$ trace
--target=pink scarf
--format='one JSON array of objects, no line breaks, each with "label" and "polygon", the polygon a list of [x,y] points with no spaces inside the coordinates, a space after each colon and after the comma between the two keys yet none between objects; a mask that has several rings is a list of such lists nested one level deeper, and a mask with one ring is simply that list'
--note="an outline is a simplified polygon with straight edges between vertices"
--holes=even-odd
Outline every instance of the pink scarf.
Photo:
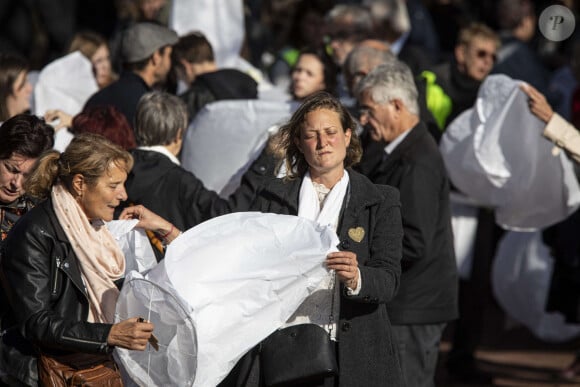
[{"label": "pink scarf", "polygon": [[125,259],[123,254],[113,237],[104,225],[97,228],[92,226],[81,207],[67,189],[60,184],[56,184],[53,188],[51,194],[54,209],[58,219],[66,234],[79,261],[81,274],[89,297],[89,322],[113,323],[116,304],[119,292],[113,281],[123,277],[125,269]]}]

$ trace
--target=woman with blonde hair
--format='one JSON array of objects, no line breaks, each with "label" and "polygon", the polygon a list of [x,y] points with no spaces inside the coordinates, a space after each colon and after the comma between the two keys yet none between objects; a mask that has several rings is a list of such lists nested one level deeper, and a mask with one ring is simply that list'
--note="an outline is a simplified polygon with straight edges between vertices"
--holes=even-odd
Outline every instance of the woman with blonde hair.
[{"label": "woman with blonde hair", "polygon": [[[155,326],[135,316],[114,324],[115,305],[125,272],[125,257],[104,223],[113,220],[114,208],[127,198],[124,183],[134,161],[129,153],[100,136],[86,133],[76,136],[64,152],[50,151],[41,157],[26,182],[26,193],[44,200],[22,217],[12,229],[2,246],[2,259],[0,267],[3,289],[10,309],[5,318],[11,320],[4,343],[12,343],[19,354],[12,359],[12,367],[5,371],[17,373],[13,377],[26,383],[37,380],[35,361],[40,358],[38,370],[41,384],[51,375],[50,361],[54,360],[74,368],[78,366],[81,359],[86,363],[86,354],[92,354],[91,361],[97,364],[111,363],[110,354],[114,347],[145,351]],[[155,232],[168,244],[181,233],[170,223],[141,206],[126,208],[121,215],[122,219],[139,218],[138,226]]]}]

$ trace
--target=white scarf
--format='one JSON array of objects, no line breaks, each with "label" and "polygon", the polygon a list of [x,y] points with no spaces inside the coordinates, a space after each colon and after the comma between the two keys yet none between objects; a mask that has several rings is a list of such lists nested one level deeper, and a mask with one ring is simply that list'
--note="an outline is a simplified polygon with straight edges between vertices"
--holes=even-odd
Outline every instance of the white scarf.
[{"label": "white scarf", "polygon": [[[309,172],[305,174],[300,190],[298,216],[315,221],[322,226],[329,226],[336,231],[342,206],[349,182],[349,174],[345,171],[341,179],[325,197],[321,204],[317,190],[314,186]],[[335,272],[329,272],[327,277],[320,283],[310,296],[308,296],[289,319],[284,326],[308,323],[316,324],[326,329],[331,335],[331,340],[336,340],[336,322],[329,323],[330,314],[339,315],[340,302],[338,293],[340,288],[335,285]],[[331,303],[334,297],[334,304]]]},{"label": "white scarf", "polygon": [[298,216],[312,220],[323,226],[330,226],[336,231],[338,220],[342,206],[347,190],[349,182],[349,176],[345,170],[340,181],[336,183],[325,199],[322,207],[310,176],[310,172],[306,173],[302,182],[299,195],[299,201]]}]

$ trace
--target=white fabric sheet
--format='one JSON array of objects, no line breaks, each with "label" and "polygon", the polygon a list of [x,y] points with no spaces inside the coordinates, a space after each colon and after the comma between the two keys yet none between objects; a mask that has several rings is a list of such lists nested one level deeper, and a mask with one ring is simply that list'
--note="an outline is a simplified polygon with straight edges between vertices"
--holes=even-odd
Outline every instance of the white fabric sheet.
[{"label": "white fabric sheet", "polygon": [[543,244],[541,232],[512,232],[505,233],[498,247],[492,270],[492,288],[498,302],[507,314],[530,329],[538,339],[553,342],[561,342],[566,341],[580,334],[580,324],[566,324],[563,314],[544,311],[546,304],[553,268],[553,259],[550,255],[548,248]]},{"label": "white fabric sheet", "polygon": [[478,207],[470,203],[461,200],[458,194],[452,193],[450,197],[451,222],[453,231],[454,241],[454,248],[458,270],[458,274],[461,279],[468,280],[471,275],[473,263],[474,248],[478,222],[477,216],[478,214]]},{"label": "white fabric sheet", "polygon": [[135,228],[139,221],[136,218],[131,220],[116,220],[105,223],[108,229],[114,237],[124,254],[126,262],[126,274],[133,270],[142,272],[152,268],[157,264],[156,257],[145,231],[140,228]]},{"label": "white fabric sheet", "polygon": [[[171,304],[182,303],[181,308],[191,310],[190,317],[194,324],[188,338],[197,336],[197,347],[182,348],[184,355],[165,349],[165,354],[155,362],[118,351],[123,368],[134,378],[139,377],[134,371],[157,378],[147,381],[146,385],[172,385],[165,369],[195,368],[195,386],[215,386],[226,376],[242,355],[282,325],[328,273],[323,264],[327,253],[337,250],[338,238],[332,229],[320,226],[309,220],[294,216],[248,212],[225,215],[203,223],[189,230],[172,242],[162,263],[149,271],[144,280],[156,285],[154,293],[162,298],[161,289],[171,295]],[[117,309],[119,317],[128,317],[126,310],[143,310],[151,306],[150,320],[163,327],[163,301],[148,295],[153,286],[147,285],[147,292],[140,292],[133,287],[124,286]],[[167,341],[160,340],[160,345],[165,348],[178,341],[171,334]],[[196,362],[192,361],[190,354],[197,351]],[[188,325],[180,319],[181,326]]]},{"label": "white fabric sheet", "polygon": [[173,29],[181,36],[196,30],[203,32],[211,43],[219,67],[229,66],[239,57],[245,34],[243,0],[173,0],[169,23],[169,27]]},{"label": "white fabric sheet", "polygon": [[238,100],[234,101],[218,101],[207,105],[198,113],[186,132],[181,155],[182,166],[196,175],[204,184],[206,188],[216,191],[223,197],[229,196],[239,185],[243,174],[257,157],[268,137],[268,129],[275,125],[284,123],[291,115],[296,105],[288,102],[253,100]]},{"label": "white fabric sheet", "polygon": [[124,383],[126,387],[139,386],[192,386],[195,378],[197,366],[197,340],[195,326],[190,316],[191,308],[176,293],[165,274],[163,261],[150,272],[147,278],[135,271],[131,272],[126,278],[117,303],[115,318],[117,322],[133,317],[143,317],[155,325],[154,333],[160,343],[158,352],[149,345],[145,351],[134,351],[116,348],[114,355],[121,369]]},{"label": "white fabric sheet", "polygon": [[475,106],[463,113],[449,125],[442,138],[440,147],[451,181],[464,193],[483,205],[495,208],[496,220],[499,225],[507,229],[529,231],[548,226],[566,218],[580,206],[580,188],[574,175],[571,161],[561,151],[556,155],[552,154],[553,145],[541,135],[544,124],[529,112],[526,95],[519,89],[520,82],[503,75],[493,75],[486,78],[479,91]]},{"label": "white fabric sheet", "polygon": [[[91,95],[99,90],[94,76],[91,62],[77,50],[50,63],[41,70],[34,88],[34,113],[39,116],[43,116],[48,110],[59,109],[73,116],[81,112],[84,105]],[[74,136],[64,128],[56,133],[54,149],[63,152]]]}]

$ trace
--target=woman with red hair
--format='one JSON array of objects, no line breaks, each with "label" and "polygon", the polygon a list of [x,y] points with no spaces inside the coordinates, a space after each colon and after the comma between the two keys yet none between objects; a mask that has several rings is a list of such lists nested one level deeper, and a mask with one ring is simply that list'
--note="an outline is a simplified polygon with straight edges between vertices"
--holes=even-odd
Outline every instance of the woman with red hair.
[{"label": "woman with red hair", "polygon": [[87,108],[72,119],[71,132],[76,135],[82,133],[89,133],[98,134],[103,136],[112,142],[120,146],[126,150],[130,150],[136,147],[136,143],[133,130],[125,117],[115,106],[96,106]]}]

